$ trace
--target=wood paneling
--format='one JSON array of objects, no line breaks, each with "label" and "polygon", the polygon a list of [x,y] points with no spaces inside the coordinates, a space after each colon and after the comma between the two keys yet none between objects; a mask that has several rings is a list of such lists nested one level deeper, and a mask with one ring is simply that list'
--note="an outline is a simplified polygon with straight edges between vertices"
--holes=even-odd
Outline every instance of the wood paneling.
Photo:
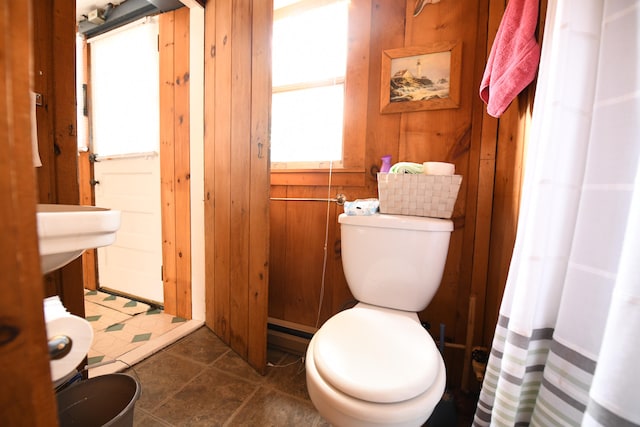
[{"label": "wood paneling", "polygon": [[270,41],[272,14],[271,2],[245,0],[233,1],[207,2],[205,9],[205,223],[206,291],[206,324],[257,370],[263,373],[266,366],[266,336],[269,224],[269,135],[269,121],[271,81],[269,70],[271,58]]},{"label": "wood paneling", "polygon": [[3,24],[0,29],[0,78],[2,85],[0,104],[0,136],[3,146],[0,156],[0,193],[4,201],[0,204],[0,261],[2,297],[0,301],[0,375],[2,379],[0,390],[0,417],[3,425],[20,426],[48,426],[56,424],[56,405],[51,385],[42,302],[44,295],[38,252],[35,206],[37,200],[35,175],[32,162],[31,101],[31,72],[29,59],[32,51],[31,22],[31,2],[9,1],[0,3],[0,20]]},{"label": "wood paneling", "polygon": [[190,86],[189,82],[190,52],[189,47],[190,13],[188,8],[185,7],[160,15],[159,22],[160,74],[160,142],[162,225],[163,245],[163,276],[164,308],[165,312],[189,319],[192,315],[191,284],[191,266],[190,159],[189,155],[190,137]]}]

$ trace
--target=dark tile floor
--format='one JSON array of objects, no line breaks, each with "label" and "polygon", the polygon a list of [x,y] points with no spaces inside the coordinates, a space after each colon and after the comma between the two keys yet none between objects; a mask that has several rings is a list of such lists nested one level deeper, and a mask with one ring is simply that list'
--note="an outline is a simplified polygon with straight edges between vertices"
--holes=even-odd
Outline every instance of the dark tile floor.
[{"label": "dark tile floor", "polygon": [[204,327],[134,366],[126,373],[138,377],[142,387],[141,395],[135,406],[134,417],[134,426],[292,426],[328,426],[314,408],[307,394],[303,364],[299,357],[273,350],[268,352],[268,361],[277,366],[269,367],[266,375],[262,377],[209,330]]},{"label": "dark tile floor", "polygon": [[[203,327],[193,333],[136,365],[126,372],[133,376],[137,376],[142,386],[142,391],[134,412],[134,426],[279,426],[326,426],[330,425],[317,413],[310,400],[306,388],[304,365],[299,357],[275,350],[268,351],[268,360],[275,367],[269,367],[266,376],[259,375],[207,328]],[[465,416],[457,419],[457,426],[470,426],[470,420]]]}]

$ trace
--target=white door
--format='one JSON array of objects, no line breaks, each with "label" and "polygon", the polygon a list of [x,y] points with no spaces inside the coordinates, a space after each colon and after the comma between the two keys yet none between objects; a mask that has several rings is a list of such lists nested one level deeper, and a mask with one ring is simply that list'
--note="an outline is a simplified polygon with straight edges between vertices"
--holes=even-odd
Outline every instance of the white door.
[{"label": "white door", "polygon": [[121,225],[115,244],[98,250],[98,278],[100,287],[163,304],[162,263],[162,251],[159,148],[159,66],[157,45],[158,35],[157,17],[145,19],[89,40],[91,56],[91,94],[92,108],[91,127],[92,131],[91,148],[97,160],[94,164],[96,206],[120,210],[122,214]]},{"label": "white door", "polygon": [[95,195],[96,205],[121,211],[121,227],[118,232],[116,243],[98,250],[99,286],[159,303],[163,303],[163,290],[161,273],[162,253],[160,203],[160,174],[159,157],[157,153],[114,157],[98,157],[99,161],[94,164],[95,184]]}]

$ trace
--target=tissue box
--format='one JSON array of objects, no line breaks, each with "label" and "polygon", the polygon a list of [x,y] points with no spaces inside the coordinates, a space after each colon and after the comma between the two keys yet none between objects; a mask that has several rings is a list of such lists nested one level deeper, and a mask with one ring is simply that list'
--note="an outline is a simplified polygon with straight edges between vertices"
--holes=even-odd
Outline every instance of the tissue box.
[{"label": "tissue box", "polygon": [[437,175],[378,173],[378,193],[381,213],[421,216],[441,218],[451,218],[454,207],[462,180],[462,175]]}]

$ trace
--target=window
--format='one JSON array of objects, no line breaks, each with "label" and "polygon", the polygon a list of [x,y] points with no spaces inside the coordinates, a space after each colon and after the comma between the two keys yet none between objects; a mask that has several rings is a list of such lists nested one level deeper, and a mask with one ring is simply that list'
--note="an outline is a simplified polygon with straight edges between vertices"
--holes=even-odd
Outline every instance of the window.
[{"label": "window", "polygon": [[272,168],[324,168],[331,162],[338,166],[343,164],[343,135],[345,103],[345,78],[347,67],[347,39],[349,2],[345,0],[274,0],[273,55],[273,80],[271,134],[271,156]]},{"label": "window", "polygon": [[159,72],[158,31],[157,17],[149,17],[89,39],[91,56],[92,118],[92,151],[98,155],[104,156],[159,151]]}]

